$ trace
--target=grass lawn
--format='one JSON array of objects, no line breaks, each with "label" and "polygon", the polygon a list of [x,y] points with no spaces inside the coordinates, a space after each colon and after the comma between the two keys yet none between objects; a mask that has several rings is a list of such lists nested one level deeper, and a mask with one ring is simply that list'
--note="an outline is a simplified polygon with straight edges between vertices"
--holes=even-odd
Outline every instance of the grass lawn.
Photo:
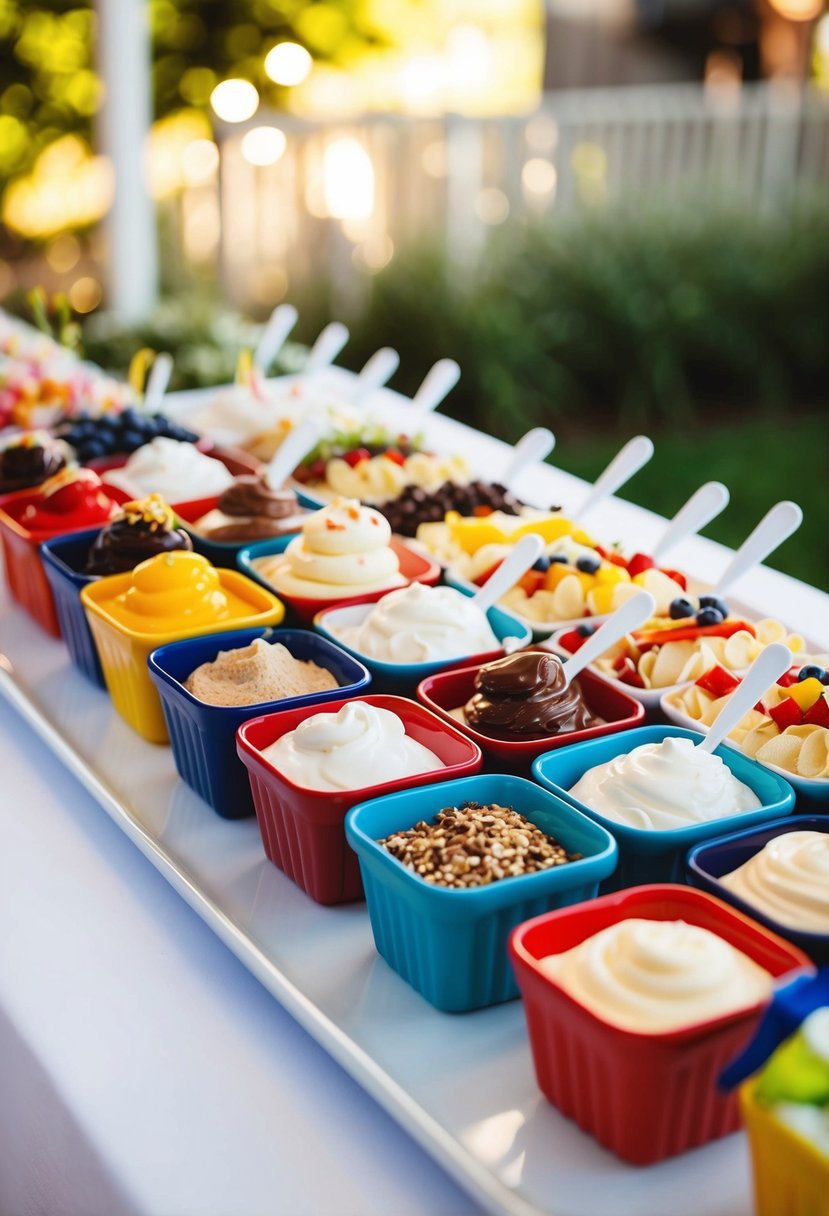
[{"label": "grass lawn", "polygon": [[[822,413],[792,413],[782,423],[779,418],[744,421],[703,422],[680,432],[677,428],[654,434],[655,452],[653,459],[624,489],[621,496],[670,518],[698,486],[708,480],[719,480],[729,487],[732,499],[723,514],[704,530],[704,535],[733,547],[741,542],[770,506],[782,499],[794,499],[804,510],[803,526],[770,557],[768,564],[825,591],[829,591],[829,496],[826,489],[829,472],[829,409]],[[627,436],[575,432],[569,436],[559,429],[553,460],[559,467],[593,481]]]}]

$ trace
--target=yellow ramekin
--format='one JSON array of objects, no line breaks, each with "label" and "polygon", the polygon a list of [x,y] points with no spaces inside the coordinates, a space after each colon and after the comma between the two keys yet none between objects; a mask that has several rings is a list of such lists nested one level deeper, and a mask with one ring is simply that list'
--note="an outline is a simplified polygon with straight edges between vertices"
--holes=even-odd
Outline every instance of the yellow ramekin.
[{"label": "yellow ramekin", "polygon": [[753,1171],[756,1216],[829,1216],[829,1161],[816,1148],[778,1120],[772,1111],[757,1102],[755,1095],[756,1081],[752,1079],[743,1084],[739,1092],[739,1102],[750,1145]]},{"label": "yellow ramekin", "polygon": [[147,662],[149,654],[160,646],[179,640],[237,629],[280,625],[286,612],[281,601],[242,574],[231,570],[221,569],[217,571],[222,588],[250,604],[249,614],[217,620],[214,624],[169,629],[163,632],[136,632],[115,619],[100,601],[109,600],[128,589],[132,581],[132,572],[102,578],[81,589],[81,598],[99,654],[105,681],[115,708],[130,726],[150,742],[164,744],[169,738],[159,696],[149,676]]}]

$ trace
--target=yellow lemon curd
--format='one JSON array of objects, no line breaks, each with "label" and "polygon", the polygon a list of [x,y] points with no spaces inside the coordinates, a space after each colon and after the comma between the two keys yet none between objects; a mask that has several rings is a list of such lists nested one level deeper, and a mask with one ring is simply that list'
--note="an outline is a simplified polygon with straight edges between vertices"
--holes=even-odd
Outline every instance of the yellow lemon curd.
[{"label": "yellow lemon curd", "polygon": [[[204,556],[186,551],[172,551],[156,555],[142,562],[133,569],[130,586],[108,597],[104,594],[98,600],[101,609],[114,621],[135,633],[148,634],[167,634],[180,630],[186,631],[203,626],[208,627],[220,622],[230,623],[239,618],[249,618],[260,607],[223,586],[219,572]],[[119,587],[125,585],[119,576]]]}]

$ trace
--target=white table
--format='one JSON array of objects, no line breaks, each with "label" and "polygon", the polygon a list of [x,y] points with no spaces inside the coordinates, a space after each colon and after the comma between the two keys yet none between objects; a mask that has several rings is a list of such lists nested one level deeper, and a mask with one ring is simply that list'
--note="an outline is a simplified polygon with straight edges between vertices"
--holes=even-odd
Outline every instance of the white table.
[{"label": "white table", "polygon": [[188,907],[8,705],[0,699],[0,1087],[0,1211],[5,1216],[118,1216],[125,1212],[157,1216],[275,1216],[405,1216],[469,1216],[480,1210],[281,1008]]}]

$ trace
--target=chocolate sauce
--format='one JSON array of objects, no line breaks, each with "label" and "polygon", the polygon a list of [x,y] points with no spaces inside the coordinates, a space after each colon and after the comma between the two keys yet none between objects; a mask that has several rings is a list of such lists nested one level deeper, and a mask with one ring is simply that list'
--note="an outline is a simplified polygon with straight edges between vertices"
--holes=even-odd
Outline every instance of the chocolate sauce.
[{"label": "chocolate sauce", "polygon": [[60,471],[67,464],[63,449],[56,443],[48,441],[44,443],[33,443],[25,439],[21,442],[15,442],[0,451],[0,493],[7,493],[37,486]]},{"label": "chocolate sauce", "polygon": [[206,539],[223,542],[264,539],[299,530],[302,516],[308,513],[298,503],[295,491],[285,488],[273,490],[264,479],[251,475],[237,477],[234,483],[220,496],[217,509],[238,522],[220,524],[202,532]]},{"label": "chocolate sauce", "polygon": [[593,715],[585,703],[578,680],[573,680],[566,689],[562,663],[555,655],[539,651],[522,651],[495,661],[481,668],[475,677],[475,692],[464,708],[464,714],[469,725],[484,734],[503,740],[536,739],[582,729],[597,724],[602,720]]},{"label": "chocolate sauce", "polygon": [[154,495],[149,499],[126,504],[119,515],[102,529],[91,548],[84,573],[91,575],[109,575],[131,571],[141,562],[160,553],[176,550],[193,550],[191,537],[183,530],[172,527],[173,517],[169,509]]}]

